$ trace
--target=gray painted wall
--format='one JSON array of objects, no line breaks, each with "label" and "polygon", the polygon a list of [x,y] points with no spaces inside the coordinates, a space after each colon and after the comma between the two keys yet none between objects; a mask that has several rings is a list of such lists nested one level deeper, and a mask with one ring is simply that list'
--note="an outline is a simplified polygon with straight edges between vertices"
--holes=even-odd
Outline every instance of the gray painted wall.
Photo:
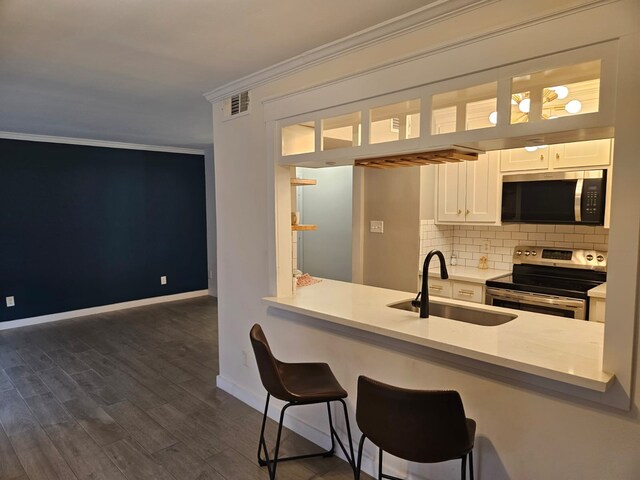
[{"label": "gray painted wall", "polygon": [[344,166],[320,169],[297,168],[297,177],[317,179],[317,186],[298,187],[298,207],[301,214],[301,223],[318,225],[318,230],[299,233],[298,248],[298,268],[304,272],[319,277],[351,282],[352,276],[352,199],[353,167]]},{"label": "gray painted wall", "polygon": [[[364,241],[363,264],[363,283],[367,285],[412,292],[417,289],[418,267],[421,172],[417,167],[392,169],[365,169],[364,192]],[[370,220],[382,220],[384,224],[384,233],[370,233]]]}]

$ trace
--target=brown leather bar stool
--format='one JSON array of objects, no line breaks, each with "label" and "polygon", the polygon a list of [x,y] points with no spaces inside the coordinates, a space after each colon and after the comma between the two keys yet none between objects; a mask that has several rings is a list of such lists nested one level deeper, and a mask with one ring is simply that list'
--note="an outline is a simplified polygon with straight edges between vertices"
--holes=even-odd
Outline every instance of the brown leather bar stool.
[{"label": "brown leather bar stool", "polygon": [[[261,326],[255,323],[250,332],[250,338],[255,355],[262,384],[267,391],[267,396],[260,436],[258,451],[258,461],[261,466],[267,466],[271,480],[275,479],[277,462],[316,457],[329,457],[334,455],[336,439],[355,474],[355,458],[346,404],[343,399],[349,394],[340,386],[327,363],[287,363],[277,360],[273,355]],[[292,406],[317,404],[326,403],[327,407],[331,440],[331,449],[322,452],[283,458],[278,458],[284,416],[287,409]],[[270,459],[264,435],[270,396],[287,402],[281,411],[273,459]],[[350,455],[333,427],[330,402],[340,402],[343,406],[349,444]]]},{"label": "brown leather bar stool", "polygon": [[360,473],[364,442],[366,437],[379,448],[379,479],[402,480],[382,473],[382,465],[383,451],[409,461],[421,463],[433,463],[456,459],[462,459],[461,479],[465,480],[467,457],[469,461],[470,480],[473,480],[473,450],[476,425],[475,421],[466,417],[459,393],[455,391],[441,391],[413,390],[396,387],[376,381],[361,375],[358,380],[358,392],[356,416],[358,426],[363,433],[360,441],[356,472],[356,480],[360,479]]}]

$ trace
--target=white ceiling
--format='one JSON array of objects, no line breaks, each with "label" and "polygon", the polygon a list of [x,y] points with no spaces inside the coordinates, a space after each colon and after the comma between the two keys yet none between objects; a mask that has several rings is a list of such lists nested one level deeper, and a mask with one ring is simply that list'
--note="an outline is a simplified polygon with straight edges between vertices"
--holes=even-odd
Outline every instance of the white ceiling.
[{"label": "white ceiling", "polygon": [[85,138],[145,144],[200,148],[211,144],[211,106],[201,95],[231,81],[311,49],[433,2],[428,0],[64,0],[0,0],[0,131]]}]

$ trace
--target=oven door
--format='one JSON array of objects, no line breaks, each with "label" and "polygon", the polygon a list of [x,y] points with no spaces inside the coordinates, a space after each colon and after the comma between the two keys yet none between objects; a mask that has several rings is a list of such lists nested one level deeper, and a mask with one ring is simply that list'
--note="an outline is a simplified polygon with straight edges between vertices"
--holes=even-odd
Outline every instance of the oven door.
[{"label": "oven door", "polygon": [[556,296],[496,288],[486,288],[486,304],[496,306],[538,313],[553,315],[582,320],[587,319],[587,301],[583,299]]}]

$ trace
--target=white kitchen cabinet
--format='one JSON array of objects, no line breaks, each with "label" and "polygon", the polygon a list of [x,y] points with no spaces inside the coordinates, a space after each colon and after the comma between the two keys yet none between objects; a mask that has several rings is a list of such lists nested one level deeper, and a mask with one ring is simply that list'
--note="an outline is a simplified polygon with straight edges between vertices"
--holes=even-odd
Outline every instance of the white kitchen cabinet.
[{"label": "white kitchen cabinet", "polygon": [[485,299],[485,287],[484,283],[473,283],[454,280],[444,280],[437,278],[429,278],[428,285],[429,298],[434,297],[454,298],[454,299],[483,304]]},{"label": "white kitchen cabinet", "polygon": [[484,303],[484,292],[485,286],[481,284],[476,284],[457,281],[453,281],[452,290],[452,296],[454,299],[463,300],[476,303]]},{"label": "white kitchen cabinet", "polygon": [[605,316],[606,298],[589,297],[589,321],[601,322],[605,322]]},{"label": "white kitchen cabinet", "polygon": [[561,168],[574,168],[598,166],[606,166],[610,164],[612,143],[611,139],[603,139],[601,140],[596,140],[555,145],[550,147],[550,164],[552,169]]},{"label": "white kitchen cabinet", "polygon": [[438,166],[437,203],[436,223],[463,223],[498,224],[500,216],[498,203],[500,186],[499,163],[499,152],[490,152],[486,154],[480,155],[477,161],[444,164]]},{"label": "white kitchen cabinet", "polygon": [[527,170],[531,171],[540,170],[545,170],[549,168],[549,147],[538,149],[533,151],[529,151],[524,148],[519,148],[504,150],[500,151],[500,169],[502,172],[523,171]]},{"label": "white kitchen cabinet", "polygon": [[610,164],[612,139],[602,139],[589,141],[552,145],[530,152],[523,148],[504,150],[500,152],[500,167],[502,172],[527,171],[536,171],[554,169],[565,169],[588,168],[598,166],[606,166]]},{"label": "white kitchen cabinet", "polygon": [[436,296],[440,297],[451,298],[452,294],[452,285],[451,281],[439,279],[429,278],[428,285],[428,291],[430,296]]}]

